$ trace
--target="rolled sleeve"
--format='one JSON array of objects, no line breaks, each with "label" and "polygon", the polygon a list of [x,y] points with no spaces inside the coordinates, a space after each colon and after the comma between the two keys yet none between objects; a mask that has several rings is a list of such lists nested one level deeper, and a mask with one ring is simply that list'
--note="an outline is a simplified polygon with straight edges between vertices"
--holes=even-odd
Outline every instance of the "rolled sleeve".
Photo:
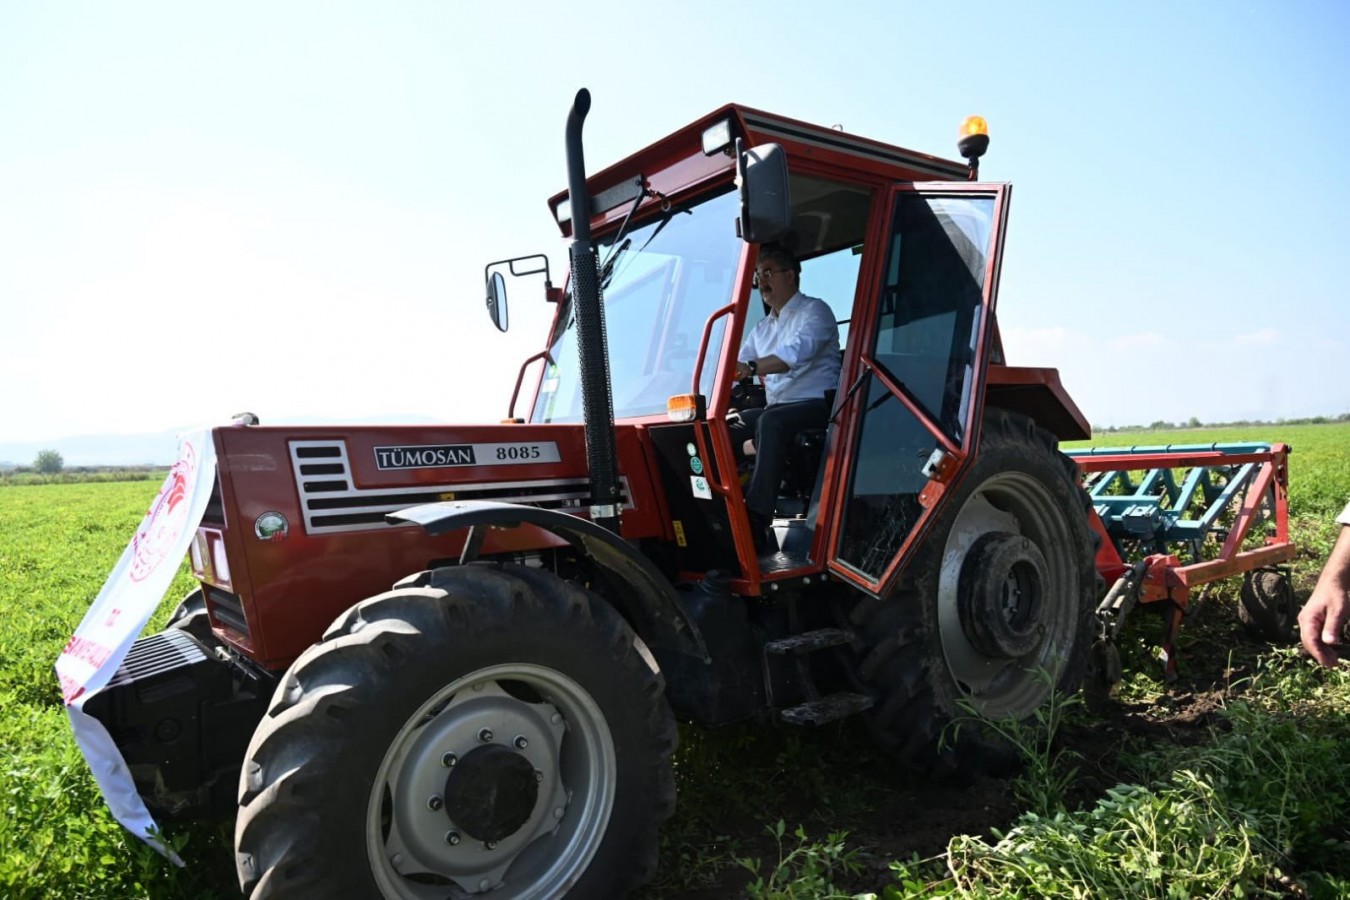
[{"label": "rolled sleeve", "polygon": [[813,359],[824,347],[837,340],[837,327],[830,309],[823,303],[813,303],[801,312],[793,335],[776,349],[775,354],[790,368],[795,368],[804,362]]}]

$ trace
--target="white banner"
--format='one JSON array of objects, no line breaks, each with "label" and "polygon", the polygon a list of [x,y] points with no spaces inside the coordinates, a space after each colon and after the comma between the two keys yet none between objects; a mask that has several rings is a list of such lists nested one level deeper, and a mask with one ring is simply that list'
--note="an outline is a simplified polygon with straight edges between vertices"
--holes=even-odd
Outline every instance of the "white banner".
[{"label": "white banner", "polygon": [[201,521],[215,481],[215,452],[208,428],[181,435],[178,458],[142,522],[71,639],[64,648],[55,665],[74,735],[114,815],[126,828],[181,866],[181,860],[152,835],[155,823],[139,795],[127,765],[103,724],[82,711],[85,702],[111,679],[172,582]]}]

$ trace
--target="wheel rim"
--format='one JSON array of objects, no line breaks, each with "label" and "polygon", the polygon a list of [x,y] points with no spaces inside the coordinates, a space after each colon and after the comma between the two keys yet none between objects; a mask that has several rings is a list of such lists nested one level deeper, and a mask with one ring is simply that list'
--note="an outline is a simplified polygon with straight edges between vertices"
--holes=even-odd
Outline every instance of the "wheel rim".
[{"label": "wheel rim", "polygon": [[[470,894],[492,891],[495,898],[545,898],[563,895],[586,869],[604,837],[613,805],[617,770],[612,734],[597,703],[576,681],[556,670],[532,664],[511,664],[484,668],[454,681],[424,703],[400,728],[384,757],[371,790],[366,823],[367,847],[377,885],[385,897],[415,900],[446,897],[448,886]],[[500,780],[476,798],[489,802],[511,794],[506,811],[484,812],[465,801],[464,779],[454,774],[461,764]],[[524,760],[534,772],[533,791],[521,783]]]},{"label": "wheel rim", "polygon": [[[1043,703],[1066,665],[1079,627],[1080,609],[1078,537],[1065,518],[1062,508],[1043,482],[1022,472],[1007,472],[989,478],[965,502],[952,527],[945,543],[938,588],[938,623],[942,653],[950,676],[982,714],[992,717],[1027,717]],[[997,655],[980,649],[963,628],[959,596],[961,575],[981,537],[1000,533],[1023,536],[1034,544],[1044,559],[1044,575],[1036,602],[1040,636],[1027,652],[1014,658]],[[1014,604],[1008,607],[1008,616],[1020,615]]]}]

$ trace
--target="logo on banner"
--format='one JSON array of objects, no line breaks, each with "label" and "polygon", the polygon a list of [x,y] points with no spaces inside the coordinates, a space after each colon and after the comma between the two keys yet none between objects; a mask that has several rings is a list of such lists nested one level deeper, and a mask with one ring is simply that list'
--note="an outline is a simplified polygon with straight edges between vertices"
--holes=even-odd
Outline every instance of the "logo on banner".
[{"label": "logo on banner", "polygon": [[183,530],[183,523],[189,512],[187,500],[197,464],[197,453],[190,442],[185,442],[182,456],[173,466],[164,486],[148,513],[143,529],[138,530],[133,539],[132,556],[128,574],[132,581],[141,582],[162,563]]}]

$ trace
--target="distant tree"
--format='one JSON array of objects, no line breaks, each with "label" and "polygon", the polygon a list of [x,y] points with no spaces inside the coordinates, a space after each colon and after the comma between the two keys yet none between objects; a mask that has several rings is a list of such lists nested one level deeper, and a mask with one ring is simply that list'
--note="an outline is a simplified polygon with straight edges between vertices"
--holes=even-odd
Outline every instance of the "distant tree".
[{"label": "distant tree", "polygon": [[34,462],[34,467],[38,473],[47,475],[60,473],[64,465],[63,457],[55,450],[47,449],[38,452]]},{"label": "distant tree", "polygon": [[1202,422],[1195,416],[1191,416],[1187,422],[1187,428],[1198,428],[1202,426]]}]

